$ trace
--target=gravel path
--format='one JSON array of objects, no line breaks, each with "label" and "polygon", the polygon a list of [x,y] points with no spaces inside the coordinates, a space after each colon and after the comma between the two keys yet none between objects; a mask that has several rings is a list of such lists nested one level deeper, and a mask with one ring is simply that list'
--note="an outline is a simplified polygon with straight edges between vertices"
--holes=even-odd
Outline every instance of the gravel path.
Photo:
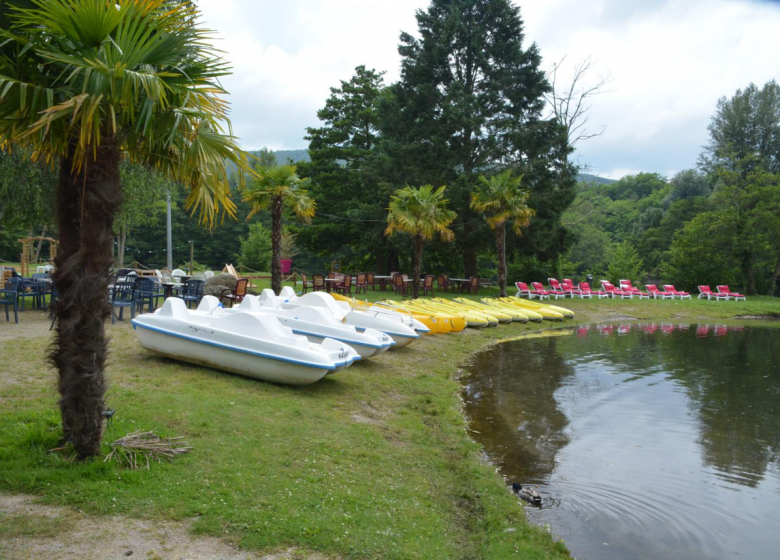
[{"label": "gravel path", "polygon": [[0,527],[5,525],[9,530],[0,530],[0,558],[7,560],[29,560],[45,558],[49,560],[72,559],[84,560],[95,559],[108,560],[134,558],[149,560],[246,560],[251,559],[274,560],[325,560],[324,556],[307,554],[291,550],[263,556],[242,550],[217,538],[193,536],[189,531],[188,524],[134,519],[118,516],[88,516],[69,508],[39,504],[26,496],[0,494]]}]

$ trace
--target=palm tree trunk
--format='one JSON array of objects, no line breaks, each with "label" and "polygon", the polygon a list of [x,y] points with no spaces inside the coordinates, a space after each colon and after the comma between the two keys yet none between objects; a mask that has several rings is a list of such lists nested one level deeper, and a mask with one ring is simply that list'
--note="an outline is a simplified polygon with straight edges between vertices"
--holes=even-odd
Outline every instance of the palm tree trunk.
[{"label": "palm tree trunk", "polygon": [[103,368],[108,354],[104,323],[111,311],[108,301],[109,270],[112,263],[112,243],[113,219],[121,201],[121,192],[119,172],[120,151],[111,138],[105,138],[98,149],[96,159],[85,161],[83,172],[72,171],[73,158],[67,157],[61,162],[57,196],[57,215],[60,237],[60,248],[53,277],[60,295],[56,308],[56,336],[50,352],[50,360],[58,370],[61,414],[65,440],[73,445],[80,459],[99,454],[104,424],[104,396],[106,388]]},{"label": "palm tree trunk", "polygon": [[419,295],[419,288],[422,266],[422,260],[424,239],[419,233],[415,237],[415,253],[413,291],[413,296],[416,300]]},{"label": "palm tree trunk", "polygon": [[282,286],[280,258],[281,248],[282,224],[282,197],[276,197],[272,204],[272,261],[271,265],[272,281],[272,288],[276,295],[280,294]]},{"label": "palm tree trunk", "polygon": [[500,297],[506,297],[506,278],[507,274],[506,265],[505,238],[505,224],[503,223],[496,227],[495,232],[497,248],[498,262],[498,281],[500,292]]}]

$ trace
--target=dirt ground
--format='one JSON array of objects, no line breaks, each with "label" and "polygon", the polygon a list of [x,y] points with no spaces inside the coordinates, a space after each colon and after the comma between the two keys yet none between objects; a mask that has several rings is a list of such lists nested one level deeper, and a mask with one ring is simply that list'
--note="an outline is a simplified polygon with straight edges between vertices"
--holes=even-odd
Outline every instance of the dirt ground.
[{"label": "dirt ground", "polygon": [[84,560],[93,559],[109,560],[132,558],[162,560],[246,560],[251,559],[274,560],[294,560],[301,559],[324,560],[324,557],[289,550],[263,556],[240,550],[235,546],[215,538],[192,536],[187,523],[175,523],[133,519],[117,516],[86,516],[73,509],[35,503],[31,497],[0,494],[0,558],[7,560],[35,560],[45,558],[49,560],[72,559]]}]

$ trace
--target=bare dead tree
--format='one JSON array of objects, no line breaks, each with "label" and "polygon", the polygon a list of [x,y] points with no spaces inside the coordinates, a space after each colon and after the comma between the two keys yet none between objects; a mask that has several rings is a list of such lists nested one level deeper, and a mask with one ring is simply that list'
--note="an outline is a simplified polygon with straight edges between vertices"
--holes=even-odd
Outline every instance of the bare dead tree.
[{"label": "bare dead tree", "polygon": [[606,129],[606,125],[602,125],[596,132],[589,128],[589,112],[592,107],[592,97],[614,91],[605,89],[613,80],[611,73],[601,76],[596,76],[594,80],[589,80],[593,65],[592,57],[588,56],[574,65],[573,74],[567,85],[562,84],[560,74],[566,58],[565,56],[548,71],[548,79],[551,85],[551,91],[545,96],[551,111],[551,116],[566,129],[569,146],[573,148],[577,143],[603,134]]}]

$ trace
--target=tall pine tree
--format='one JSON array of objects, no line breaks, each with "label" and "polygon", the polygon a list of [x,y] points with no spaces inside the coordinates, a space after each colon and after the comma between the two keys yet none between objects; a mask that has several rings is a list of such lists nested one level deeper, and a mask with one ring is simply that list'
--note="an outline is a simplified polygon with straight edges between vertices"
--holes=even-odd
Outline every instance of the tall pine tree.
[{"label": "tall pine tree", "polygon": [[528,230],[525,250],[551,260],[563,251],[566,241],[559,217],[574,197],[575,173],[566,160],[570,150],[558,123],[543,120],[544,94],[549,91],[549,85],[540,67],[541,57],[535,44],[523,49],[523,23],[518,9],[507,0],[433,0],[429,8],[417,14],[419,38],[406,33],[401,34],[402,77],[381,105],[383,148],[391,163],[385,170],[396,184],[446,184],[460,221],[454,225],[466,275],[477,274],[477,247],[490,245],[490,234],[469,207],[470,195],[480,174],[489,174],[509,167],[524,175],[531,195],[529,205],[538,210],[538,222]]},{"label": "tall pine tree", "polygon": [[300,164],[300,172],[311,179],[310,195],[318,201],[318,213],[310,224],[298,231],[298,243],[325,256],[332,256],[346,250],[348,257],[346,265],[358,269],[369,269],[384,272],[394,263],[392,244],[383,235],[386,210],[392,189],[383,180],[377,168],[379,133],[378,103],[384,89],[382,73],[361,65],[356,68],[354,76],[348,81],[341,81],[340,87],[331,89],[331,95],[317,115],[324,125],[317,128],[308,128],[310,162]]}]

